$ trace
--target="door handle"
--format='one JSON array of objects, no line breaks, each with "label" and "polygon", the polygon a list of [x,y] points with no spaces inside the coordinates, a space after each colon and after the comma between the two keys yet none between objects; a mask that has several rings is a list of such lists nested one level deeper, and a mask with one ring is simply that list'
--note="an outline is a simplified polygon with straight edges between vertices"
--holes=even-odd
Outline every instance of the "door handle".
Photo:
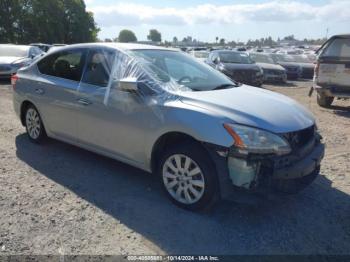
[{"label": "door handle", "polygon": [[85,106],[92,104],[92,102],[86,99],[81,98],[77,100],[78,103]]},{"label": "door handle", "polygon": [[36,93],[41,95],[45,93],[43,89],[41,88],[36,88],[35,90],[35,94]]}]

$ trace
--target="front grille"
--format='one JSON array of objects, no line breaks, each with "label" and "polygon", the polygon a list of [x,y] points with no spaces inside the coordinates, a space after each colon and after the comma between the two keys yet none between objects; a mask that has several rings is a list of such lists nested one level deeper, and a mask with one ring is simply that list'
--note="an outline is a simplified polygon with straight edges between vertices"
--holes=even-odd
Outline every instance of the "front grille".
[{"label": "front grille", "polygon": [[305,129],[293,132],[291,132],[283,134],[283,137],[288,141],[291,146],[293,150],[297,150],[302,148],[310,142],[315,136],[315,125]]},{"label": "front grille", "polygon": [[297,67],[287,67],[286,70],[290,72],[296,72],[297,71]]},{"label": "front grille", "polygon": [[312,68],[303,68],[302,71],[302,75],[308,77],[312,77],[314,74],[314,69]]},{"label": "front grille", "polygon": [[242,82],[251,81],[255,79],[257,71],[251,70],[235,70],[232,74],[232,78],[237,81]]},{"label": "front grille", "polygon": [[0,71],[7,71],[11,70],[11,67],[6,65],[0,65]]},{"label": "front grille", "polygon": [[284,73],[284,71],[278,70],[269,69],[265,69],[264,72],[264,73],[273,75],[277,75],[277,76],[285,74]]}]

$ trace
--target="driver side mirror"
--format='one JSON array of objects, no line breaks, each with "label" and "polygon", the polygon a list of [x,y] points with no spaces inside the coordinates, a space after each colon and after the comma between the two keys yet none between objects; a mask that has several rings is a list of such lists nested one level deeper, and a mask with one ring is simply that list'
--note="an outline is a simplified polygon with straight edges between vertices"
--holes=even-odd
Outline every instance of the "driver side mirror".
[{"label": "driver side mirror", "polygon": [[136,92],[138,89],[138,82],[136,78],[123,78],[118,81],[118,89],[123,90],[121,91],[132,92]]},{"label": "driver side mirror", "polygon": [[213,62],[215,63],[213,64],[219,64],[220,62],[220,58],[218,57],[216,57]]}]

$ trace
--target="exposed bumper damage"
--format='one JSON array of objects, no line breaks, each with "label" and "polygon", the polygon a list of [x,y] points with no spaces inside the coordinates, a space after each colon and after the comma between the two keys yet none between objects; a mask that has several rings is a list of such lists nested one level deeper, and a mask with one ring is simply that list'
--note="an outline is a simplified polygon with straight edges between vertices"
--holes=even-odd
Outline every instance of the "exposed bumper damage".
[{"label": "exposed bumper damage", "polygon": [[299,150],[295,150],[290,154],[284,156],[268,155],[252,155],[254,154],[242,155],[234,147],[227,149],[211,146],[212,156],[216,153],[215,161],[219,175],[221,194],[222,198],[228,198],[235,189],[240,188],[250,192],[263,193],[279,192],[288,193],[295,193],[301,190],[311,183],[316,178],[319,173],[321,160],[324,158],[325,147],[321,140],[318,134]]}]

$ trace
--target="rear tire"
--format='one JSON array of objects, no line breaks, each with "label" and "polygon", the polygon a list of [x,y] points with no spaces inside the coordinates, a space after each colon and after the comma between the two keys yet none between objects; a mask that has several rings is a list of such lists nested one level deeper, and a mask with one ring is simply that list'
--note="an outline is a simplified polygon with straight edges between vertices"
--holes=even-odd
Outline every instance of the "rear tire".
[{"label": "rear tire", "polygon": [[38,111],[33,105],[29,105],[26,109],[25,114],[25,125],[28,137],[31,142],[38,144],[42,143],[47,136],[46,133],[42,120]]},{"label": "rear tire", "polygon": [[219,186],[217,174],[214,164],[212,160],[202,147],[194,143],[174,145],[165,151],[159,163],[158,168],[163,187],[167,195],[171,200],[175,204],[182,208],[193,211],[202,210],[209,210],[216,203],[219,198]]},{"label": "rear tire", "polygon": [[322,93],[318,92],[317,95],[317,101],[318,105],[325,108],[329,108],[333,102],[334,101],[334,97],[330,97],[325,95]]}]

